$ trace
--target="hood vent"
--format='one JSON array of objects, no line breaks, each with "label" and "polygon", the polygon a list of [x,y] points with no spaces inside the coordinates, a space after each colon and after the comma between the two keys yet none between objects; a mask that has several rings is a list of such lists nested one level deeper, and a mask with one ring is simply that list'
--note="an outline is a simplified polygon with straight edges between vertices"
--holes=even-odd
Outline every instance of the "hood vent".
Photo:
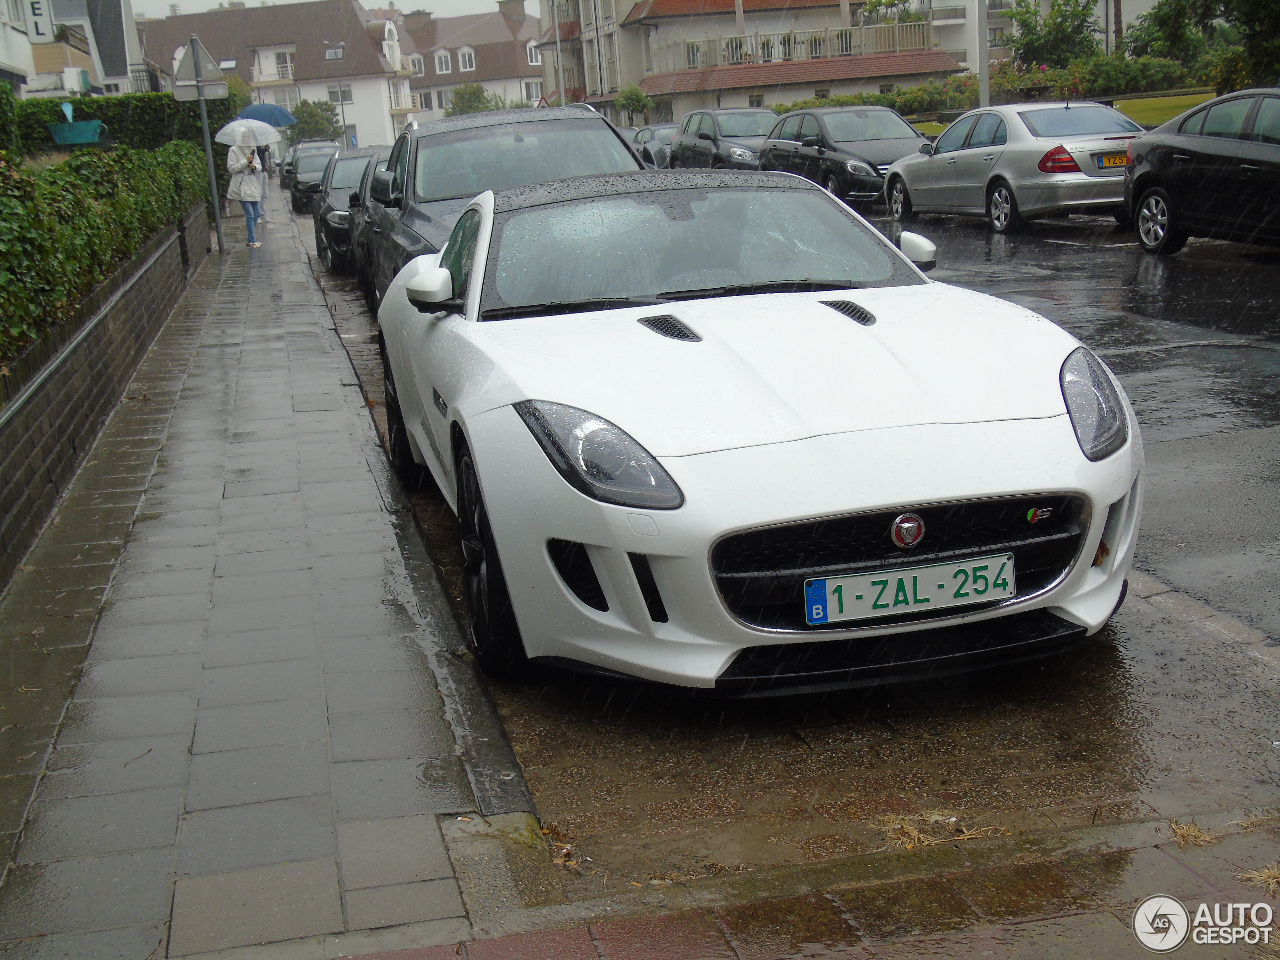
[{"label": "hood vent", "polygon": [[663,336],[676,340],[688,342],[701,342],[701,338],[680,320],[673,315],[662,315],[643,318],[637,322]]},{"label": "hood vent", "polygon": [[876,317],[863,307],[850,301],[820,301],[825,305],[865,326],[875,325]]}]

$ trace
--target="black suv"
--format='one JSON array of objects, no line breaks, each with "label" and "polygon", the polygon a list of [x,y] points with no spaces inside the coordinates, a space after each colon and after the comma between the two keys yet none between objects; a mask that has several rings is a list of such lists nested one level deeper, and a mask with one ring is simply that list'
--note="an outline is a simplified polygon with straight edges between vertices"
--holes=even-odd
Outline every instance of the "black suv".
[{"label": "black suv", "polygon": [[302,140],[292,146],[286,154],[281,166],[280,186],[283,193],[287,193],[291,190],[296,172],[296,163],[299,156],[309,152],[331,153],[340,150],[340,144],[333,140]]},{"label": "black suv", "polygon": [[315,151],[301,154],[296,158],[290,189],[291,206],[294,212],[313,212],[312,204],[320,195],[322,179],[331,159],[338,152],[337,148],[332,148],[328,151],[323,153]]},{"label": "black suv", "polygon": [[483,192],[582,175],[645,170],[634,150],[608,121],[592,110],[568,107],[479,113],[429,122],[402,134],[393,147],[386,170],[373,178],[367,212],[371,224],[374,296],[379,302],[390,283],[410,259],[440,250],[469,202]]},{"label": "black suv", "polygon": [[822,108],[788,113],[780,118],[760,149],[760,169],[795,173],[821,185],[840,199],[866,205],[881,195],[884,184],[883,177],[890,164],[904,156],[915,154],[927,139],[891,108],[873,107]]},{"label": "black suv", "polygon": [[1125,205],[1134,221],[1142,249],[1157,255],[1171,255],[1180,250],[1191,235],[1256,244],[1280,245],[1280,88],[1244,90],[1212,101],[1174,119],[1130,143],[1125,178]]},{"label": "black suv", "polygon": [[351,199],[359,200],[358,190],[379,151],[386,155],[387,147],[368,147],[343,151],[330,159],[320,182],[320,191],[314,211],[314,224],[317,254],[326,271],[337,274],[345,273],[350,269],[352,260]]},{"label": "black suv", "polygon": [[778,117],[771,109],[736,108],[697,111],[686,115],[677,134],[671,141],[669,167],[759,169],[759,148]]}]

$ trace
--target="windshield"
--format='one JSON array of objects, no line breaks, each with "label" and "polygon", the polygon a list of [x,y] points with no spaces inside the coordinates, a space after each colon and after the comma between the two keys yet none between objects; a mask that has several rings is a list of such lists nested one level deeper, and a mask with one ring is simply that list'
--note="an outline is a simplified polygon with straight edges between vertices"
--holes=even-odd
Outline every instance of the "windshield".
[{"label": "windshield", "polygon": [[301,156],[297,162],[297,173],[310,173],[323,171],[331,159],[331,155],[322,153],[314,153]]},{"label": "windshield", "polygon": [[1143,128],[1112,109],[1096,105],[1081,105],[1073,107],[1060,107],[1025,111],[1018,114],[1033,136],[1046,138],[1123,133],[1143,133]]},{"label": "windshield", "polygon": [[917,135],[914,129],[894,112],[856,110],[852,111],[825,114],[824,118],[829,131],[835,141],[854,141],[905,138],[915,138]]},{"label": "windshield", "polygon": [[415,179],[416,196],[422,202],[474,197],[487,190],[498,190],[574,176],[616,172],[632,172],[643,168],[606,124],[594,118],[510,123],[424,137],[418,140]]},{"label": "windshield", "polygon": [[492,319],[521,314],[519,308],[533,305],[586,304],[602,307],[694,297],[792,290],[895,286],[922,282],[876,232],[860,224],[825,192],[743,186],[729,188],[675,189],[563,202],[514,211],[496,217],[481,305],[482,317]]},{"label": "windshield", "polygon": [[330,182],[330,189],[349,189],[358,187],[364,172],[368,165],[370,158],[365,157],[343,159],[337,160]]},{"label": "windshield", "polygon": [[717,121],[721,136],[729,138],[742,137],[760,137],[767,136],[778,116],[769,110],[756,113],[739,113],[717,114]]}]

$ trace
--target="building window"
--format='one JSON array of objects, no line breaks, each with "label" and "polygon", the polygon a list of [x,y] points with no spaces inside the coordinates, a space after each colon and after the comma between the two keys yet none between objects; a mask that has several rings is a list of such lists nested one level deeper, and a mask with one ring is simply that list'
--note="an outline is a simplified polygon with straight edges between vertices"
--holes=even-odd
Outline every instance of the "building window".
[{"label": "building window", "polygon": [[451,73],[451,57],[449,51],[440,51],[435,56],[435,70],[437,74],[447,74]]},{"label": "building window", "polygon": [[330,84],[328,87],[328,98],[330,103],[350,103],[354,101],[350,84]]},{"label": "building window", "polygon": [[436,100],[438,109],[445,110],[451,105],[452,99],[452,90],[436,90]]},{"label": "building window", "polygon": [[763,94],[749,94],[749,107],[756,108],[762,108],[764,105],[764,98]]},{"label": "building window", "polygon": [[223,70],[232,70],[236,69],[237,63],[237,59],[228,59],[219,61],[219,68]]},{"label": "building window", "polygon": [[816,88],[814,94],[815,99],[822,100],[830,99],[831,93],[830,88]]},{"label": "building window", "polygon": [[279,51],[274,54],[276,69],[276,76],[280,79],[292,79],[293,75],[293,53],[288,51]]},{"label": "building window", "polygon": [[339,46],[327,47],[325,53],[325,60],[338,60],[344,58],[344,47],[340,45]]},{"label": "building window", "polygon": [[461,72],[471,72],[476,70],[474,51],[468,50],[459,50],[459,68]]},{"label": "building window", "polygon": [[278,87],[274,89],[274,102],[278,105],[283,106],[287,108],[297,104],[300,98],[298,90],[296,86],[289,86],[287,87]]},{"label": "building window", "polygon": [[1006,32],[1004,27],[988,28],[988,34],[989,44],[993,46],[1003,46]]},{"label": "building window", "polygon": [[535,104],[541,100],[542,96],[542,81],[524,81],[524,99],[530,103]]},{"label": "building window", "polygon": [[531,41],[527,46],[527,57],[529,65],[542,65],[541,53],[537,46],[535,41]]},{"label": "building window", "polygon": [[11,23],[20,26],[24,24],[23,16],[20,4],[20,0],[9,0],[8,5],[8,16]]},{"label": "building window", "polygon": [[894,91],[895,85],[892,83],[879,84],[879,93],[883,95],[892,94]]},{"label": "building window", "polygon": [[120,91],[120,85],[117,83],[105,83],[103,86],[104,93],[109,94],[118,94]]}]

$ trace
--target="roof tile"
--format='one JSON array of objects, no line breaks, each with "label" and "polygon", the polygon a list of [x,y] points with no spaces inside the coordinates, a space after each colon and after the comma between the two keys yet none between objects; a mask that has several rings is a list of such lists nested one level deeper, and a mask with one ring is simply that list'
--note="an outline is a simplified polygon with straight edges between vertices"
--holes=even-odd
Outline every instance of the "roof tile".
[{"label": "roof tile", "polygon": [[650,75],[640,83],[641,90],[648,96],[750,87],[766,87],[815,82],[953,73],[962,69],[951,56],[940,50],[930,50],[819,59],[768,64],[745,64]]}]

